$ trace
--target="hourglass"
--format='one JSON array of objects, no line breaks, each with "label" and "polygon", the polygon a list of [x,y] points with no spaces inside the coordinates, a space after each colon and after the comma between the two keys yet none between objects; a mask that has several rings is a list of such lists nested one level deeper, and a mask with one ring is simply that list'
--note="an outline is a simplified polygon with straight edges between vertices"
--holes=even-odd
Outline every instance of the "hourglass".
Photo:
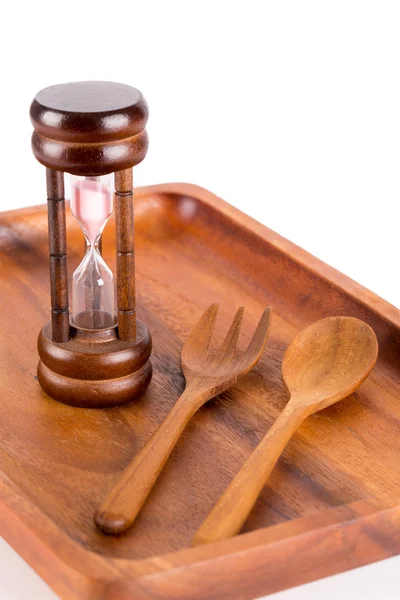
[{"label": "hourglass", "polygon": [[100,177],[82,177],[71,176],[70,188],[71,198],[70,202],[71,212],[81,226],[86,242],[86,253],[81,263],[73,275],[72,292],[72,308],[71,323],[77,327],[94,330],[100,330],[112,326],[116,323],[114,300],[114,280],[112,272],[103,260],[100,251],[100,242],[103,229],[112,213],[113,207],[110,181]]},{"label": "hourglass", "polygon": [[[107,82],[77,82],[49,87],[39,92],[32,103],[30,113],[34,128],[32,147],[35,157],[46,167],[47,179],[51,301],[51,321],[44,325],[38,340],[39,361],[37,378],[45,392],[57,400],[75,406],[98,407],[113,406],[127,402],[143,391],[151,380],[151,338],[147,327],[136,318],[132,167],[145,158],[148,143],[145,128],[149,111],[141,93],[130,86]],[[72,299],[70,311],[68,285],[64,173],[68,173],[71,211],[81,228],[86,247],[83,259],[73,275],[71,287]],[[115,287],[113,273],[104,261],[101,250],[103,229],[113,212],[113,196],[115,200],[117,279]],[[114,187],[111,174],[114,173]]]}]

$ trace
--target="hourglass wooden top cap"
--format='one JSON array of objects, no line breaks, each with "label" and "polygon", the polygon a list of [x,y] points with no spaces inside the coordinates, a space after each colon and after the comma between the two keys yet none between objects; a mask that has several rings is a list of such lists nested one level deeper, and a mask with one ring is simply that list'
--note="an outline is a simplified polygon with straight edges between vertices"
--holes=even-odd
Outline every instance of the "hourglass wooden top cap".
[{"label": "hourglass wooden top cap", "polygon": [[148,140],[145,128],[148,117],[148,107],[140,91],[130,86],[118,83],[95,81],[88,81],[55,85],[41,90],[31,104],[30,117],[35,130],[32,137],[32,148],[36,159],[47,167],[80,175],[99,175],[132,167],[142,161],[147,152]]}]

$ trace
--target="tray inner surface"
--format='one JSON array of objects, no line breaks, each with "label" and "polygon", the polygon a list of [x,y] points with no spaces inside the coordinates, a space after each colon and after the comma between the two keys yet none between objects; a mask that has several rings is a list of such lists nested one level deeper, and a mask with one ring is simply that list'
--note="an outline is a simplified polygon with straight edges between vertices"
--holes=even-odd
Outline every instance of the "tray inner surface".
[{"label": "tray inner surface", "polygon": [[[289,444],[262,493],[243,530],[248,531],[319,512],[366,497],[375,497],[400,487],[400,436],[396,436],[400,419],[398,355],[399,329],[326,280],[297,264],[294,259],[198,199],[172,194],[141,195],[136,201],[136,241],[139,317],[147,322],[153,337],[154,378],[146,394],[138,401],[116,409],[86,410],[67,407],[46,397],[36,380],[36,336],[49,315],[47,220],[46,207],[0,216],[1,283],[0,324],[6,344],[0,347],[1,375],[0,469],[69,536],[87,548],[110,557],[143,558],[189,547],[191,537],[236,472],[284,407],[287,397],[280,375],[280,365],[284,350],[298,331],[315,320],[332,315],[355,315],[367,321],[376,330],[382,351],[375,370],[359,391],[344,401],[306,420]],[[92,522],[94,509],[133,455],[139,450],[174,403],[185,386],[178,366],[181,344],[204,309],[213,301],[221,304],[215,341],[221,340],[236,309],[242,304],[247,308],[239,348],[244,349],[265,306],[271,305],[274,310],[270,337],[261,363],[237,386],[200,410],[187,428],[133,528],[119,539],[98,534]],[[68,210],[69,275],[79,263],[83,249],[83,236]],[[115,273],[113,222],[108,224],[104,236],[104,258]]]}]

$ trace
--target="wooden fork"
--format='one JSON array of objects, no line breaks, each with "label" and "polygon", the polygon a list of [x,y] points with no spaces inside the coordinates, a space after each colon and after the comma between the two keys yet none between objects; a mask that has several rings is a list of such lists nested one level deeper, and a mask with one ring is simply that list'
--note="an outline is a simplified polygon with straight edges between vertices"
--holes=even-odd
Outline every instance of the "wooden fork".
[{"label": "wooden fork", "polygon": [[221,346],[215,353],[211,353],[208,348],[213,332],[218,309],[218,304],[213,304],[206,311],[191,332],[181,351],[181,366],[186,382],[185,390],[166,418],[139,453],[127,467],[116,484],[95,514],[95,524],[103,533],[114,534],[124,532],[131,526],[141,509],[155,482],[189,420],[198,409],[206,402],[235,384],[239,377],[249,372],[259,360],[267,340],[269,330],[271,308],[266,308],[246,350],[240,357],[234,357],[244,311],[243,307],[239,308],[228,332]]}]

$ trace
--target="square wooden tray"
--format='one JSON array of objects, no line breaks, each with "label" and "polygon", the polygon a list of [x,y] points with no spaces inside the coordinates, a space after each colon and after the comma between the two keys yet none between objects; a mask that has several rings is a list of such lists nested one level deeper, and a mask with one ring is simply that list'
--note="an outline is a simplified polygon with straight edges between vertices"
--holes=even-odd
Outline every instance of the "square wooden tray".
[{"label": "square wooden tray", "polygon": [[[181,599],[249,599],[394,555],[400,551],[400,315],[394,307],[205,190],[187,184],[170,184],[139,189],[136,193],[136,240],[139,316],[149,325],[153,338],[153,380],[146,394],[137,401],[116,409],[88,410],[67,407],[48,398],[41,390],[36,377],[38,331],[49,316],[47,217],[45,206],[0,214],[0,403],[0,532],[63,599],[120,600]],[[241,465],[288,401],[280,376],[280,364],[285,349],[297,332],[315,320],[332,315],[354,315],[368,322],[376,332],[381,349],[376,368],[357,393],[346,400],[306,420],[287,447],[240,535],[225,541],[191,549],[191,537]],[[270,337],[261,363],[237,386],[200,410],[190,423],[131,531],[117,538],[98,534],[93,524],[94,509],[126,465],[170,409],[184,387],[178,358],[182,342],[204,309],[212,302],[220,303],[216,342],[220,341],[238,305],[247,307],[240,346],[244,347],[265,306],[271,305],[274,311]],[[83,251],[83,237],[68,210],[69,273],[77,266]],[[113,227],[108,225],[104,235],[104,259],[115,269]]]}]

